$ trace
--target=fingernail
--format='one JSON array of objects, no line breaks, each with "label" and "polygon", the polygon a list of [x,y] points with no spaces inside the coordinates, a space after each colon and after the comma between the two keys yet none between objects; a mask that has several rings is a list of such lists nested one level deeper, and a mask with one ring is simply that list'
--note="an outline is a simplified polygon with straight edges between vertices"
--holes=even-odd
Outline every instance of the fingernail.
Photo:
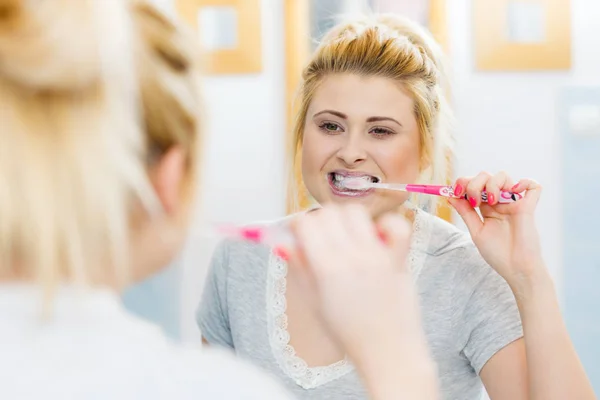
[{"label": "fingernail", "polygon": [[519,186],[518,182],[517,184],[512,187],[511,190],[513,193]]},{"label": "fingernail", "polygon": [[242,228],[240,231],[240,235],[241,235],[243,239],[257,243],[261,241],[263,237],[263,232],[261,228]]},{"label": "fingernail", "polygon": [[383,231],[378,228],[377,231],[378,238],[384,243],[386,244],[388,243],[388,239],[387,235]]},{"label": "fingernail", "polygon": [[277,246],[273,249],[273,253],[278,257],[287,262],[290,258],[290,255],[288,251],[282,246]]},{"label": "fingernail", "polygon": [[495,196],[491,193],[489,193],[488,196],[488,204],[493,205],[495,202]]},{"label": "fingernail", "polygon": [[469,197],[469,202],[472,207],[475,208],[477,204],[477,200],[473,197]]},{"label": "fingernail", "polygon": [[454,192],[455,196],[460,196],[462,194],[463,190],[462,184],[461,186],[460,184],[455,186]]}]

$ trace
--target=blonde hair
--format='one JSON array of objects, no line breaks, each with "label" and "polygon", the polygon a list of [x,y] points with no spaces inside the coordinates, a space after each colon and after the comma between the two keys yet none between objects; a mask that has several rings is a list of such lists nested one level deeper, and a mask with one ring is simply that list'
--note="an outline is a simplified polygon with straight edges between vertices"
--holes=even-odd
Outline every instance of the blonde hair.
[{"label": "blonde hair", "polygon": [[[197,109],[199,105],[195,71],[196,59],[194,48],[175,25],[146,3],[120,0],[59,0],[51,2],[29,2],[22,0],[0,0],[0,181],[0,272],[5,275],[34,277],[51,294],[61,280],[66,279],[88,284],[97,276],[116,276],[123,281],[127,281],[128,248],[133,209],[141,204],[148,213],[160,212],[148,175],[148,168],[153,159],[173,145],[179,145],[187,151],[191,163],[190,172],[195,168],[199,138]],[[90,260],[96,262],[100,270],[90,270]]]},{"label": "blonde hair", "polygon": [[[297,181],[307,112],[317,88],[327,75],[347,73],[388,78],[401,83],[414,101],[416,118],[420,133],[421,165],[420,182],[445,182],[451,146],[451,138],[448,125],[451,114],[445,95],[447,85],[443,60],[443,52],[433,38],[419,25],[403,17],[383,14],[359,18],[335,26],[326,34],[303,72],[299,93],[298,111],[293,128],[292,152],[293,156],[293,187],[300,187],[301,193],[292,193],[292,197],[306,196],[306,189],[302,183]],[[434,207],[432,202],[427,206]]]}]

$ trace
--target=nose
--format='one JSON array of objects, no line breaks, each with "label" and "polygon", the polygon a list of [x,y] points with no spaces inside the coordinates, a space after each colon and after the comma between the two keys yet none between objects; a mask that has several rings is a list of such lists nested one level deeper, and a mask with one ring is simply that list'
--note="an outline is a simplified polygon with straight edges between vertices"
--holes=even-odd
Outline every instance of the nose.
[{"label": "nose", "polygon": [[365,150],[361,142],[360,138],[353,135],[348,135],[345,139],[337,153],[337,157],[347,166],[350,167],[361,163],[366,160],[367,155]]}]

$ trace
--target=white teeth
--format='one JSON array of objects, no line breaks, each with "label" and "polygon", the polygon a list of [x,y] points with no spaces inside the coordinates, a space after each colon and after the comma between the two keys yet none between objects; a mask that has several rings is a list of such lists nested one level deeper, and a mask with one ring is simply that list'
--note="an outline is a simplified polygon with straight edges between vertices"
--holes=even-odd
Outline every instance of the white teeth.
[{"label": "white teeth", "polygon": [[373,177],[369,175],[357,176],[348,176],[335,173],[333,173],[333,180],[338,181],[340,181],[348,178],[359,179],[364,179],[370,181],[374,178]]},{"label": "white teeth", "polygon": [[332,173],[332,182],[336,188],[345,191],[361,191],[359,190],[348,189],[343,183],[344,180],[349,179],[363,179],[368,182],[373,182],[375,178],[369,175],[357,176],[349,176],[336,173]]}]

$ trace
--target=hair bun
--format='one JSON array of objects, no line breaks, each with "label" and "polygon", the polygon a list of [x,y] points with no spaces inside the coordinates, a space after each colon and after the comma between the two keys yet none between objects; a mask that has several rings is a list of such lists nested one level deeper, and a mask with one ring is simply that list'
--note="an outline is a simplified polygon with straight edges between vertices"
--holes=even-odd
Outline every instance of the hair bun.
[{"label": "hair bun", "polygon": [[444,65],[444,53],[439,45],[425,27],[413,20],[396,14],[382,14],[375,18],[378,23],[385,26],[399,35],[405,37],[414,45],[418,47],[423,55],[427,57],[441,76],[445,76]]},{"label": "hair bun", "polygon": [[88,85],[100,75],[100,57],[96,36],[98,29],[94,15],[93,2],[77,0],[41,1],[11,0],[0,0],[0,79],[36,89],[45,90],[64,90],[73,89]]}]

